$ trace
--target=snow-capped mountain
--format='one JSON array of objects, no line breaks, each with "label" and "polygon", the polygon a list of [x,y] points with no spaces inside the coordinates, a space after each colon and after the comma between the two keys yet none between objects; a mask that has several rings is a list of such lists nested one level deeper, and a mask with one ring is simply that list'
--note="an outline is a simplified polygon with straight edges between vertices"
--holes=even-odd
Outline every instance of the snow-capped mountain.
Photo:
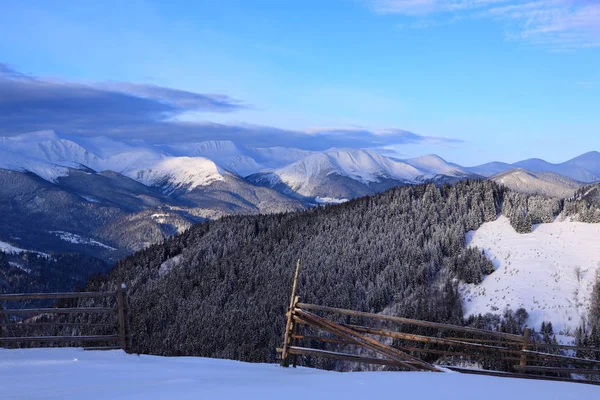
[{"label": "snow-capped mountain", "polygon": [[450,177],[465,177],[472,176],[473,174],[457,164],[450,163],[436,155],[431,154],[415,158],[403,160],[406,164],[410,165],[427,174],[433,176],[438,175],[442,175]]},{"label": "snow-capped mountain", "polygon": [[337,149],[307,156],[291,164],[268,173],[258,174],[249,178],[252,182],[308,197],[313,197],[335,199],[346,199],[374,193],[398,185],[416,183],[425,176],[424,172],[406,163],[390,159],[372,151],[364,150],[341,150]]},{"label": "snow-capped mountain", "polygon": [[373,151],[354,149],[334,149],[322,152],[280,147],[262,148],[239,145],[231,141],[210,141],[187,144],[149,145],[141,141],[125,142],[103,137],[64,137],[52,131],[41,131],[12,137],[0,138],[0,152],[7,153],[0,162],[0,168],[32,172],[51,182],[68,175],[70,169],[89,169],[97,172],[114,171],[152,187],[160,187],[166,193],[185,188],[189,191],[208,186],[215,182],[224,180],[226,176],[241,178],[251,176],[248,181],[259,186],[265,186],[302,197],[350,198],[374,193],[399,184],[415,183],[441,176],[460,178],[469,176],[469,172],[436,156],[431,155],[404,161],[391,159]]},{"label": "snow-capped mountain", "polygon": [[224,175],[230,173],[218,167],[213,161],[206,158],[200,157],[170,157],[162,160],[150,167],[137,170],[134,173],[134,179],[148,186],[161,186],[166,193],[170,193],[178,189],[183,189],[190,191],[198,187],[207,185],[224,179]]}]

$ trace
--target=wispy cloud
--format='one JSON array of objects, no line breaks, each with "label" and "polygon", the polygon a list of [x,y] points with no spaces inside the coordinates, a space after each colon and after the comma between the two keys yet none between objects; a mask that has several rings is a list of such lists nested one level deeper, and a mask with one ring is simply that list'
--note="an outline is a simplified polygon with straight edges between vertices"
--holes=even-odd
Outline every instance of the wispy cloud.
[{"label": "wispy cloud", "polygon": [[236,111],[247,107],[239,101],[223,95],[202,94],[158,86],[137,84],[115,84],[93,85],[40,79],[35,77],[20,73],[4,64],[0,64],[0,121],[3,127],[36,128],[41,124],[61,126],[65,125],[77,126],[79,123],[99,127],[110,125],[126,126],[144,121],[163,121],[189,111],[226,113]]},{"label": "wispy cloud", "polygon": [[[434,17],[437,24],[446,19],[460,17],[485,18],[504,23],[507,29],[507,36],[513,40],[520,40],[526,43],[555,50],[571,50],[581,48],[600,46],[600,2],[596,0],[369,0],[370,5],[375,12],[385,14],[397,14],[421,18],[425,16]],[[421,25],[413,23],[414,28]]]},{"label": "wispy cloud", "polygon": [[469,10],[481,8],[500,3],[505,3],[510,0],[370,0],[372,8],[378,13],[385,14],[390,14],[394,13],[415,16],[420,16],[429,14],[440,13],[456,12],[464,10]]},{"label": "wispy cloud", "polygon": [[590,89],[594,87],[594,82],[590,81],[579,81],[575,84],[586,89]]},{"label": "wispy cloud", "polygon": [[458,143],[457,139],[424,136],[400,129],[373,130],[361,128],[323,128],[306,131],[245,124],[221,124],[208,121],[183,121],[177,118],[187,112],[226,113],[249,108],[245,103],[222,94],[202,94],[165,87],[128,83],[111,83],[88,85],[77,83],[48,80],[23,74],[0,62],[0,136],[17,134],[31,131],[53,129],[63,133],[84,136],[96,136],[101,135],[123,139],[141,139],[154,144],[211,140],[233,140],[242,144],[257,146],[284,146],[315,150],[324,150],[332,147],[369,148],[393,145],[443,142]]}]

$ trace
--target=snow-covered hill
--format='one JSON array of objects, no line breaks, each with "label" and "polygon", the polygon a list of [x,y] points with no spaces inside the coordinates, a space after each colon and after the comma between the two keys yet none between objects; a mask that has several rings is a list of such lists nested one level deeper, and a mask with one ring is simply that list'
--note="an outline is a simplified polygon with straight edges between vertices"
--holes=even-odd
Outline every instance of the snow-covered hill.
[{"label": "snow-covered hill", "polygon": [[3,400],[81,399],[90,400],[220,399],[225,400],[265,400],[287,398],[294,400],[308,398],[313,400],[387,398],[401,398],[459,400],[506,400],[507,396],[514,400],[537,399],[595,399],[600,395],[600,387],[571,383],[513,379],[452,373],[410,372],[356,372],[342,373],[305,368],[285,368],[271,364],[253,364],[227,360],[192,357],[163,357],[125,354],[121,351],[89,351],[67,348],[40,349],[0,350],[0,386]]},{"label": "snow-covered hill", "polygon": [[598,181],[600,180],[600,152],[596,151],[592,151],[562,163],[554,164],[541,159],[534,158],[510,164],[499,162],[493,162],[473,167],[465,168],[469,171],[487,177],[511,170],[515,168],[520,168],[535,172],[550,172],[568,177],[574,180],[587,183]]},{"label": "snow-covered hill", "polygon": [[467,233],[467,245],[482,249],[493,262],[497,269],[479,285],[463,285],[463,294],[465,315],[493,313],[500,314],[507,308],[515,310],[521,307],[525,308],[529,314],[529,324],[539,331],[542,322],[551,320],[555,331],[571,335],[580,324],[582,316],[587,315],[591,294],[597,271],[600,271],[600,255],[598,244],[600,233],[600,224],[589,224],[577,222],[558,222],[536,225],[532,233],[520,234],[513,229],[506,217],[501,217],[497,220],[483,224],[477,231]]},{"label": "snow-covered hill", "polygon": [[572,197],[576,190],[584,185],[583,184],[564,176],[549,172],[534,173],[523,169],[514,169],[488,178],[502,184],[515,191],[528,194],[535,194],[558,198],[567,198]]},{"label": "snow-covered hill", "polygon": [[470,176],[473,174],[459,165],[450,163],[436,155],[432,154],[410,159],[402,160],[406,163],[429,175],[442,175],[452,177],[463,177]]},{"label": "snow-covered hill", "polygon": [[282,168],[277,169],[261,179],[265,182],[273,184],[282,184],[291,191],[307,197],[326,197],[334,199],[350,198],[372,193],[376,191],[373,186],[387,181],[392,181],[394,185],[410,183],[417,183],[417,179],[425,173],[408,164],[390,159],[372,151],[362,150],[345,150],[337,149],[307,156],[296,162]]},{"label": "snow-covered hill", "polygon": [[169,157],[148,168],[138,170],[133,172],[134,179],[149,186],[160,186],[166,194],[171,193],[177,189],[184,189],[190,191],[200,186],[205,186],[217,181],[224,180],[224,175],[228,173],[223,170],[212,161],[206,158],[200,157]]},{"label": "snow-covered hill", "polygon": [[508,171],[515,168],[512,164],[505,163],[501,162],[492,162],[484,164],[478,166],[470,167],[466,168],[469,172],[480,175],[486,177],[490,177],[497,174]]}]

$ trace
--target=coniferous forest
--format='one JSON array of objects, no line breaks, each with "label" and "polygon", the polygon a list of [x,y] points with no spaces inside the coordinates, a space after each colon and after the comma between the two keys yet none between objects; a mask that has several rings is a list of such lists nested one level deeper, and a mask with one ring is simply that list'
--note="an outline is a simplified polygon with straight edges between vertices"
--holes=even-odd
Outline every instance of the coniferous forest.
[{"label": "coniferous forest", "polygon": [[123,260],[105,277],[100,276],[90,280],[89,289],[111,288],[121,282],[128,283],[132,314],[133,352],[166,355],[194,355],[256,361],[274,361],[281,337],[295,263],[299,257],[302,261],[298,292],[301,301],[372,312],[384,312],[413,318],[459,324],[478,322],[463,320],[461,301],[457,288],[459,281],[477,283],[494,270],[492,264],[478,249],[466,249],[465,233],[495,219],[502,211],[518,231],[531,231],[531,224],[550,220],[564,209],[563,201],[513,193],[491,181],[464,181],[451,186],[420,185],[395,188],[379,195],[357,199],[341,205],[318,207],[307,211],[272,215],[226,217],[218,221],[202,223],[181,234]]}]

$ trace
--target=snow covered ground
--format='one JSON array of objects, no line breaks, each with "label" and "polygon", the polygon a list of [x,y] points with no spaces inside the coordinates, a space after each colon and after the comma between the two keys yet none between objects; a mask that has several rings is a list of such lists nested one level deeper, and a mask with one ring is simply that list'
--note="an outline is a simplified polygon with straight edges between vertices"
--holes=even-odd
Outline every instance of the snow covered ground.
[{"label": "snow covered ground", "polygon": [[527,234],[519,234],[511,227],[508,219],[502,216],[498,220],[484,224],[476,231],[467,233],[467,244],[482,249],[493,262],[497,270],[478,285],[463,285],[463,294],[466,315],[492,313],[501,314],[506,307],[516,310],[521,307],[525,308],[530,316],[528,323],[539,331],[542,321],[552,321],[555,333],[571,334],[580,325],[581,317],[587,315],[591,293],[597,270],[600,268],[600,224],[589,224],[577,222],[556,222],[534,226],[534,232]]},{"label": "snow covered ground", "polygon": [[2,252],[10,254],[19,254],[25,252],[33,253],[47,258],[49,255],[45,253],[35,251],[31,250],[22,249],[11,245],[11,244],[4,242],[0,241],[0,252]]},{"label": "snow covered ground", "polygon": [[190,357],[163,357],[127,355],[121,351],[89,352],[78,349],[55,349],[0,350],[0,396],[3,400],[48,399],[90,400],[111,399],[147,400],[166,399],[234,399],[238,400],[295,399],[327,400],[336,399],[435,399],[454,400],[587,399],[600,398],[600,387],[581,384],[501,378],[449,373],[415,372],[382,372],[340,373],[302,368],[286,369],[270,364],[250,364],[233,361]]},{"label": "snow covered ground", "polygon": [[61,240],[76,244],[91,245],[97,246],[109,250],[118,250],[102,243],[89,238],[86,238],[76,234],[68,232],[62,231],[49,231],[59,237]]}]

